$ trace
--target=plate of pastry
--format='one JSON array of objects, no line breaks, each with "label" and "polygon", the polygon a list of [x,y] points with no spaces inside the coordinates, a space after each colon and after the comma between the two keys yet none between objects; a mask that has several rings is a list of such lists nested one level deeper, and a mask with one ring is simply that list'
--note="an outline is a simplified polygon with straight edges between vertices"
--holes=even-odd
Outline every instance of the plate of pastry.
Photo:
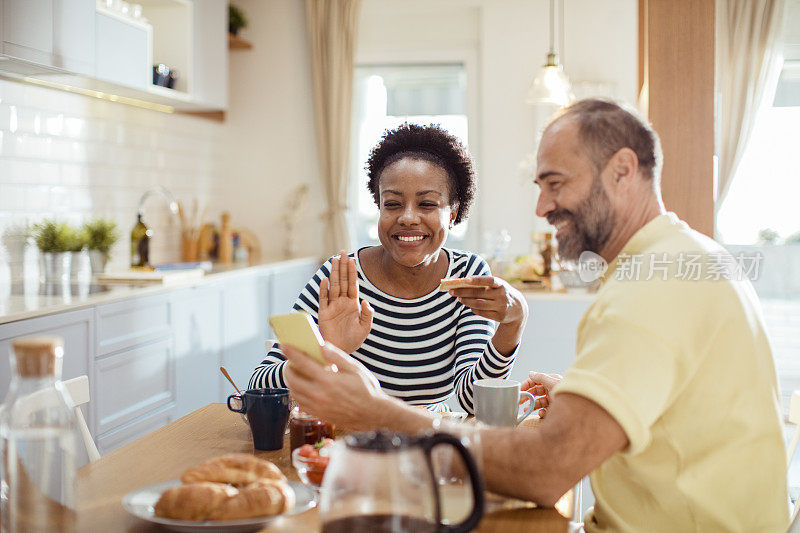
[{"label": "plate of pastry", "polygon": [[143,487],[126,495],[122,501],[123,507],[131,514],[145,521],[158,524],[175,531],[193,533],[203,532],[240,533],[260,530],[269,522],[284,516],[300,514],[316,505],[316,496],[313,490],[298,482],[288,481],[273,463],[247,454],[229,454],[206,461],[185,471],[179,480],[172,480]]}]

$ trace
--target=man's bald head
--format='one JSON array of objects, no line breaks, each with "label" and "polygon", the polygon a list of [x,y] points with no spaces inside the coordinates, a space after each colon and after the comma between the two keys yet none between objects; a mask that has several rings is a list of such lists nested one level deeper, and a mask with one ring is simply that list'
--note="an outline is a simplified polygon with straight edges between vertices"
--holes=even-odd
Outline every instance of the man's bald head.
[{"label": "man's bald head", "polygon": [[601,172],[612,156],[622,148],[630,148],[637,155],[639,171],[643,177],[651,179],[658,185],[660,178],[663,159],[659,137],[650,125],[635,112],[608,100],[591,98],[579,101],[561,110],[551,121],[546,128],[543,137],[552,129],[563,126],[563,120],[577,123],[580,144],[595,168],[597,175]]}]

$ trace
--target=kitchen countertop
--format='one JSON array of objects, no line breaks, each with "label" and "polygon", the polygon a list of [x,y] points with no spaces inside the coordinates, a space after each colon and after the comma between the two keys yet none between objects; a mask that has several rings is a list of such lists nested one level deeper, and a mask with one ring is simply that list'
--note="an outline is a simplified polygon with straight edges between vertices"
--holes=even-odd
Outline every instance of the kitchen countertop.
[{"label": "kitchen countertop", "polygon": [[314,256],[283,261],[267,262],[252,265],[248,264],[217,265],[201,279],[165,285],[159,283],[137,284],[100,284],[93,280],[73,281],[69,285],[63,284],[42,285],[36,280],[22,285],[16,284],[0,286],[0,324],[79,309],[145,295],[160,293],[178,288],[198,286],[228,277],[275,267],[289,267],[294,264],[306,263],[312,261],[319,263],[319,259]]}]

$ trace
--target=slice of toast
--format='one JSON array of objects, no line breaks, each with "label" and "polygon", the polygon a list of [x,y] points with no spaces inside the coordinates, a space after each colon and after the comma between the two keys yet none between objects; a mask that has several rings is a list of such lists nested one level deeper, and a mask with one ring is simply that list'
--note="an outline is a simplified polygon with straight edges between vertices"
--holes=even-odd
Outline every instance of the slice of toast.
[{"label": "slice of toast", "polygon": [[439,292],[448,292],[449,290],[461,288],[480,288],[480,287],[466,281],[466,278],[451,278],[447,279],[443,279],[440,281]]}]

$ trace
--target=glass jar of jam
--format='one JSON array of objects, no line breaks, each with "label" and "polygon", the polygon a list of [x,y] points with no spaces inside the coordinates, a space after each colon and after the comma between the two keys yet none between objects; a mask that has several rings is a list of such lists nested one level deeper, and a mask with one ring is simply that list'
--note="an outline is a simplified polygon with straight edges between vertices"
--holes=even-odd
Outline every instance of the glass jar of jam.
[{"label": "glass jar of jam", "polygon": [[333,425],[310,415],[300,410],[299,407],[295,407],[292,411],[289,423],[290,441],[290,452],[299,447],[305,444],[309,444],[313,445],[325,438],[333,438]]}]

